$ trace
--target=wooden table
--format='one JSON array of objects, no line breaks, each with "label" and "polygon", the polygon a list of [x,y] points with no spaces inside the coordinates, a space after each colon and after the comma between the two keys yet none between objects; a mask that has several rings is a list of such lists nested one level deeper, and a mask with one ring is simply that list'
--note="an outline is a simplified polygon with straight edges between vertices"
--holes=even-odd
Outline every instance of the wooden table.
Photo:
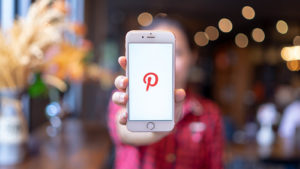
[{"label": "wooden table", "polygon": [[236,158],[237,158],[241,157],[250,161],[254,161],[262,163],[275,164],[279,164],[293,166],[295,166],[291,168],[294,168],[300,165],[300,143],[296,144],[296,141],[286,140],[278,137],[273,145],[272,145],[268,147],[262,147],[258,145],[254,142],[245,144],[235,144],[231,143],[227,144],[225,152],[225,159],[226,163],[230,163],[231,162]]},{"label": "wooden table", "polygon": [[100,126],[94,122],[87,122],[71,119],[63,121],[63,125],[62,130],[57,136],[53,137],[49,137],[46,133],[46,129],[47,125],[40,128],[30,136],[29,146],[29,150],[27,158],[20,164],[13,166],[5,167],[0,165],[0,169],[70,169],[97,169],[106,168],[107,163],[107,159],[111,149],[111,143],[106,129]]}]

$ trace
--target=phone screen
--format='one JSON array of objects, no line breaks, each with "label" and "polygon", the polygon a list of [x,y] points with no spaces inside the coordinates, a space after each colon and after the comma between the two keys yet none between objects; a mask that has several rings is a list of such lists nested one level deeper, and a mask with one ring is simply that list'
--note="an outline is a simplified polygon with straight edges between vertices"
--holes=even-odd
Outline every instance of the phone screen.
[{"label": "phone screen", "polygon": [[173,43],[128,43],[128,62],[129,92],[129,120],[173,120],[173,94],[172,96],[173,89],[172,85],[173,81],[172,77],[173,75]]}]

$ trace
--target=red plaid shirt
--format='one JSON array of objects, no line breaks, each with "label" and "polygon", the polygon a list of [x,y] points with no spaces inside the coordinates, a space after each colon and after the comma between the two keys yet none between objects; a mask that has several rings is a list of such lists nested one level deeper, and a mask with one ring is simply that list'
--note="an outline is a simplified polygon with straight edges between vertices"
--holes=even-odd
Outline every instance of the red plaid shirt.
[{"label": "red plaid shirt", "polygon": [[222,159],[223,149],[223,132],[222,121],[219,110],[215,104],[209,100],[192,95],[187,95],[185,101],[183,110],[184,114],[183,118],[177,123],[173,131],[167,136],[158,142],[151,145],[136,147],[122,143],[118,135],[116,128],[117,112],[119,111],[120,107],[111,102],[109,106],[109,110],[108,123],[110,131],[110,134],[116,146],[116,151],[115,168],[118,169],[222,169],[223,167]]}]

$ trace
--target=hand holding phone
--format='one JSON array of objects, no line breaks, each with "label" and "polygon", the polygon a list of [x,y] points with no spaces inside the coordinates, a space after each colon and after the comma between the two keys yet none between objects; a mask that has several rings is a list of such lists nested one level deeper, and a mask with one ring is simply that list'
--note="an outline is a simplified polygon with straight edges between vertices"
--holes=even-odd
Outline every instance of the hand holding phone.
[{"label": "hand holding phone", "polygon": [[[123,109],[120,113],[118,121],[120,125],[125,125],[127,124],[128,114],[126,110],[126,106],[128,101],[128,95],[126,92],[126,90],[128,86],[128,79],[127,77],[123,75],[119,75],[115,80],[115,87],[120,91],[115,92],[112,97],[112,101],[116,104],[123,107]],[[175,94],[174,92],[175,98],[175,110],[174,114],[175,120],[174,118],[176,124],[177,123],[182,115],[182,109],[183,103],[185,96],[185,90],[183,89],[175,89]],[[119,63],[123,70],[126,70],[127,62],[127,60],[125,56],[120,56],[118,60]]]}]

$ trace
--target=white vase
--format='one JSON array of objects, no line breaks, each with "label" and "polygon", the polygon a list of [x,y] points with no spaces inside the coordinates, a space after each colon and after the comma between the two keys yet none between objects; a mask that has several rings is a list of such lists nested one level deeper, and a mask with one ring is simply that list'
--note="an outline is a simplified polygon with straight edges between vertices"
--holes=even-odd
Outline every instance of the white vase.
[{"label": "white vase", "polygon": [[26,153],[26,144],[28,137],[28,129],[26,121],[24,117],[24,114],[22,110],[22,104],[18,92],[14,91],[4,90],[6,91],[0,91],[0,149],[0,165],[13,165],[22,162],[25,157]]}]

